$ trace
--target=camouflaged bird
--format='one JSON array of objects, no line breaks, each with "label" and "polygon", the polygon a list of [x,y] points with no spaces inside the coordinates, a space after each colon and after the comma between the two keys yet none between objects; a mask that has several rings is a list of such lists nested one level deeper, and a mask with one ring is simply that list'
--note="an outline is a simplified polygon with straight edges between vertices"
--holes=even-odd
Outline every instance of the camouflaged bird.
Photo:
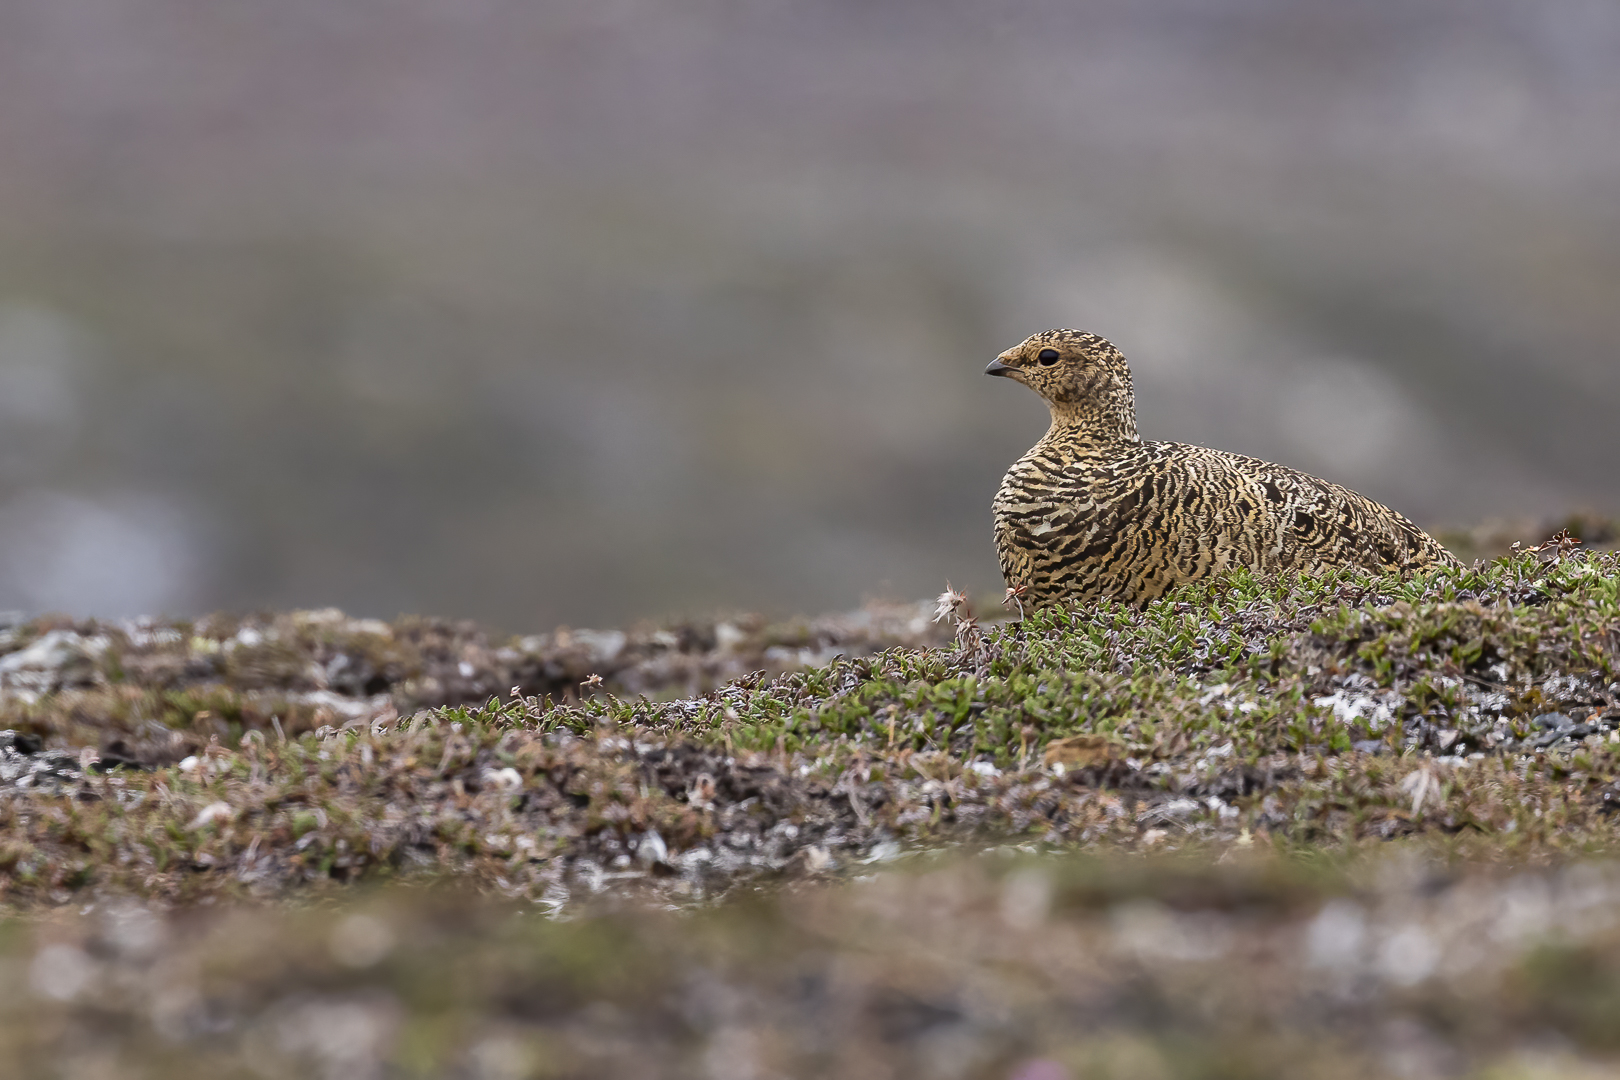
[{"label": "camouflaged bird", "polygon": [[1045,399],[1053,418],[1045,436],[1008,471],[994,500],[995,541],[1003,575],[1021,607],[1110,598],[1138,604],[1160,596],[1174,586],[1243,568],[1258,574],[1313,573],[1350,565],[1373,571],[1461,565],[1455,557],[1405,517],[1346,488],[1283,466],[1207,448],[1169,442],[1143,442],[1137,432],[1132,378],[1125,358],[1109,341],[1092,334],[1058,328],[1035,335],[992,361],[985,372],[1023,383]]}]

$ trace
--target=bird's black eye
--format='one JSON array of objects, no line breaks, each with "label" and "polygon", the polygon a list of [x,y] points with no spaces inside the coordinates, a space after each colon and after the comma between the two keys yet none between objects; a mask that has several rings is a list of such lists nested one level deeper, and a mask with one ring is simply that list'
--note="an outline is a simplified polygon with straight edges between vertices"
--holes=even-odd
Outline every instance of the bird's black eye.
[{"label": "bird's black eye", "polygon": [[1040,351],[1037,357],[1037,359],[1042,366],[1050,366],[1056,363],[1061,356],[1057,350],[1051,348],[1047,348]]}]

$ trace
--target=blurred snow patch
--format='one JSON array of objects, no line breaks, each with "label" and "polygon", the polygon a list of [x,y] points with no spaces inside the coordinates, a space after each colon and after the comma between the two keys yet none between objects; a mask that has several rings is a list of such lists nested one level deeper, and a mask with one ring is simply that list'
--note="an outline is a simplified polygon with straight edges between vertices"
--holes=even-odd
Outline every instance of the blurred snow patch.
[{"label": "blurred snow patch", "polygon": [[352,914],[339,921],[333,929],[329,941],[329,948],[335,960],[350,968],[361,969],[373,966],[387,957],[396,945],[396,935],[390,927],[380,919],[366,914]]},{"label": "blurred snow patch", "polygon": [[1118,941],[1126,950],[1147,958],[1191,962],[1215,960],[1230,950],[1231,932],[1223,916],[1213,913],[1182,914],[1152,900],[1137,900],[1116,905],[1109,914],[1112,927]]},{"label": "blurred snow patch", "polygon": [[1365,915],[1361,907],[1353,901],[1335,900],[1325,905],[1306,930],[1307,960],[1312,966],[1333,969],[1345,969],[1358,965],[1362,958],[1368,936]]},{"label": "blurred snow patch", "polygon": [[12,301],[0,303],[0,472],[25,472],[64,447],[78,429],[80,417],[76,382],[90,341],[87,334],[65,317],[48,308]]},{"label": "blurred snow patch", "polygon": [[1008,876],[1002,885],[1000,900],[1000,912],[1003,922],[1013,929],[1028,930],[1037,928],[1045,921],[1051,906],[1053,887],[1049,876],[1040,870],[1032,868],[1014,872]]},{"label": "blurred snow patch", "polygon": [[117,495],[95,500],[55,491],[36,490],[22,493],[0,506],[0,605],[14,604],[36,611],[48,610],[105,617],[174,612],[185,607],[201,574],[205,554],[195,519],[169,500],[157,495]]},{"label": "blurred snow patch", "polygon": [[68,1001],[78,996],[91,982],[95,974],[95,966],[87,954],[76,946],[65,944],[52,944],[40,949],[30,968],[30,983],[35,992],[41,996],[60,1001]]},{"label": "blurred snow patch", "polygon": [[1411,986],[1425,979],[1435,970],[1441,955],[1439,944],[1424,926],[1413,923],[1398,928],[1384,940],[1378,954],[1379,968],[1390,981],[1403,986]]}]

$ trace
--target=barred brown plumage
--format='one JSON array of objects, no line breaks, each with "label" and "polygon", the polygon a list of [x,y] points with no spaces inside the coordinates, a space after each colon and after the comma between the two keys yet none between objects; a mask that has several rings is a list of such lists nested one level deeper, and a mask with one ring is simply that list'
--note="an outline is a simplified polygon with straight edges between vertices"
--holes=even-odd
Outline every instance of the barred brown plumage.
[{"label": "barred brown plumage", "polygon": [[1330,568],[1352,566],[1375,571],[1461,565],[1455,557],[1405,517],[1346,488],[1284,466],[1203,447],[1167,442],[1143,442],[1137,432],[1131,373],[1124,357],[1109,341],[1089,333],[1060,329],[1036,334],[1000,356],[986,370],[1025,384],[1047,401],[1052,419],[1047,433],[1007,473],[993,503],[997,553],[1009,588],[1031,606],[1111,598],[1138,604],[1160,596],[1176,585],[1243,568],[1263,575],[1320,573]]}]

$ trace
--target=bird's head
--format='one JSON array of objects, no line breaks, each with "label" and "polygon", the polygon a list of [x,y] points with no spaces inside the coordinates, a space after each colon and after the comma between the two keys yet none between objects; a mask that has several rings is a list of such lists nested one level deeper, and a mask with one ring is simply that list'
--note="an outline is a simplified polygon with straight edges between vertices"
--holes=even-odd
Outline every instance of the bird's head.
[{"label": "bird's head", "polygon": [[1008,377],[1031,388],[1045,400],[1052,413],[1054,424],[1080,426],[1099,437],[1138,441],[1131,374],[1125,358],[1110,342],[1096,335],[1068,329],[1057,329],[1038,333],[1000,355],[986,369],[987,374]]}]

